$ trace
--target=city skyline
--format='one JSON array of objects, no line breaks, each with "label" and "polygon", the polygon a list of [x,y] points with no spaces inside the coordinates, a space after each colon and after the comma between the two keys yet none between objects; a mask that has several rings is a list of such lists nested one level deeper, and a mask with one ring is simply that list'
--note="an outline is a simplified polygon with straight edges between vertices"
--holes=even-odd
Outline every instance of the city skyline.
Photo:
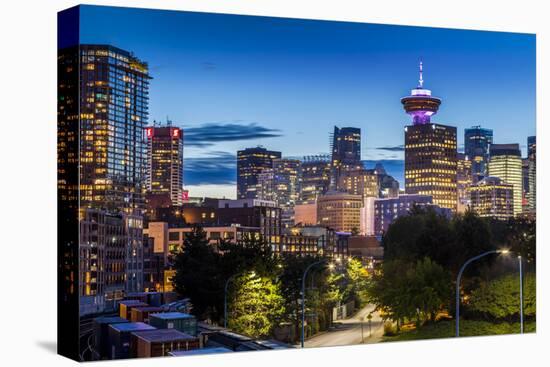
[{"label": "city skyline", "polygon": [[[433,122],[457,127],[459,152],[463,150],[464,129],[477,125],[495,130],[494,143],[519,143],[525,157],[527,136],[535,135],[535,35],[340,22],[224,15],[122,8],[81,6],[80,43],[107,43],[133,51],[148,63],[152,77],[149,121],[170,119],[185,131],[184,166],[184,184],[192,196],[203,196],[207,192],[217,196],[235,197],[236,150],[262,145],[271,150],[282,151],[284,158],[329,153],[329,135],[335,125],[362,128],[362,159],[372,169],[376,161],[382,160],[387,170],[403,185],[403,129],[409,119],[402,109],[399,100],[418,84],[418,60],[423,59],[425,86],[444,101]],[[125,26],[136,21],[142,26],[128,33]],[[514,102],[514,109],[502,108]],[[300,144],[306,135],[309,144]]]}]

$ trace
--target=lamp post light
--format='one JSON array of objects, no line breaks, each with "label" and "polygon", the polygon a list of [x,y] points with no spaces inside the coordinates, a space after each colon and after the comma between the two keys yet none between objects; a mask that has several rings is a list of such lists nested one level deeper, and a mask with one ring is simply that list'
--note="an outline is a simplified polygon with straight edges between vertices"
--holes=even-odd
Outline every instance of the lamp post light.
[{"label": "lamp post light", "polygon": [[[229,284],[233,279],[239,275],[244,274],[242,273],[236,273],[231,276],[226,280],[224,290],[224,328],[227,328],[227,321],[228,317],[227,316],[227,300],[228,288]],[[255,276],[255,272],[253,271],[252,270],[251,275],[253,277]]]},{"label": "lamp post light", "polygon": [[[305,330],[305,283],[307,275],[307,274],[311,268],[317,265],[324,263],[328,261],[329,260],[325,259],[313,263],[308,266],[305,270],[303,274],[302,281],[302,314],[301,337],[301,348],[304,348]],[[334,268],[334,264],[330,264],[329,266],[330,270]]]},{"label": "lamp post light", "polygon": [[479,255],[473,257],[466,261],[462,266],[458,274],[456,282],[456,300],[455,323],[455,336],[459,338],[459,323],[460,301],[460,282],[462,274],[466,267],[468,265],[472,262],[477,260],[485,256],[492,254],[508,254],[510,250],[504,249],[502,250],[491,250],[483,253]]}]

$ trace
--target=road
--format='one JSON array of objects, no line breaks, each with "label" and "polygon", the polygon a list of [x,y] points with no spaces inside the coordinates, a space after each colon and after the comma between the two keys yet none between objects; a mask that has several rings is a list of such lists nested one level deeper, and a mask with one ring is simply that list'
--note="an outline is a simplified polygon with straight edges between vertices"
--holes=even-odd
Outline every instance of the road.
[{"label": "road", "polygon": [[[367,344],[379,342],[382,338],[383,334],[383,322],[378,313],[374,313],[371,322],[371,329],[372,333],[369,338],[369,330],[368,321],[364,318],[374,309],[374,305],[368,305],[351,317],[351,318],[335,322],[333,327],[329,331],[310,338],[304,342],[306,348],[312,347],[335,346],[360,344],[362,343]],[[363,337],[361,322],[363,319]]]}]

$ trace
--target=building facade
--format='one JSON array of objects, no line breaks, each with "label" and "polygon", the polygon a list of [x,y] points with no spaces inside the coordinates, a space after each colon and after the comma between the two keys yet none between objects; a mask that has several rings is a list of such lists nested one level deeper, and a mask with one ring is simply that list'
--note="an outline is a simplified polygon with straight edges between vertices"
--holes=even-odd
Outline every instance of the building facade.
[{"label": "building facade", "polygon": [[232,225],[234,224],[246,227],[256,227],[260,228],[260,233],[265,241],[270,244],[279,243],[282,230],[282,220],[281,209],[275,202],[256,199],[247,199],[227,200],[223,199],[219,200],[217,212],[218,214],[218,223],[221,225]]},{"label": "building facade", "polygon": [[490,147],[493,143],[493,130],[483,128],[480,126],[475,126],[471,128],[465,129],[464,136],[464,140],[465,154],[472,160],[472,179],[474,183],[480,179],[488,175],[488,164],[490,155],[489,152]]},{"label": "building facade", "polygon": [[391,224],[398,218],[409,214],[411,209],[415,206],[424,207],[434,204],[433,203],[432,197],[428,195],[414,194],[405,194],[394,198],[374,199],[374,235],[383,235],[388,229]]},{"label": "building facade", "polygon": [[302,160],[301,165],[300,199],[303,204],[310,203],[314,203],[320,196],[325,194],[329,190],[331,171],[331,160],[329,155],[319,155],[315,156],[307,156]]},{"label": "building facade", "polygon": [[338,186],[341,190],[355,195],[359,195],[364,198],[373,197],[379,197],[379,179],[374,170],[369,170],[361,168],[344,171],[340,174]]},{"label": "building facade", "polygon": [[363,206],[363,199],[360,195],[355,195],[342,192],[330,191],[328,193],[320,197],[317,202],[317,216],[319,224],[330,228],[338,232],[359,232],[361,227],[361,209]]},{"label": "building facade", "polygon": [[332,138],[331,149],[332,153],[331,160],[331,188],[338,189],[339,178],[342,173],[348,170],[355,169],[363,167],[361,160],[361,131],[359,128],[351,127],[346,127],[340,128],[335,126]]},{"label": "building facade", "polygon": [[[79,59],[79,63],[67,67],[78,68],[79,110],[78,120],[68,121],[61,121],[58,133],[61,142],[67,139],[79,139],[79,157],[63,151],[63,143],[58,156],[70,159],[79,159],[80,166],[79,187],[80,206],[108,209],[115,212],[122,211],[129,213],[144,210],[144,172],[145,154],[143,132],[148,120],[148,102],[149,76],[147,64],[133,56],[130,52],[106,45],[81,45],[60,51],[60,60]],[[62,91],[59,98],[64,98]]]},{"label": "building facade", "polygon": [[256,147],[237,151],[237,199],[254,199],[258,198],[258,175],[265,169],[269,169],[273,168],[273,160],[281,157],[281,152],[274,151],[270,151],[262,147]]},{"label": "building facade", "polygon": [[183,202],[183,130],[177,127],[168,126],[162,127],[153,126],[145,128],[145,133],[147,145],[146,174],[146,188],[149,193],[156,194],[168,194],[173,206],[181,206]]},{"label": "building facade", "polygon": [[490,217],[503,220],[510,218],[514,215],[514,198],[513,196],[514,188],[512,184],[505,183],[504,181],[497,177],[488,176],[470,187],[468,191],[470,198],[470,208],[481,217]]},{"label": "building facade", "polygon": [[[147,64],[129,52],[109,45],[82,44],[58,50],[58,195],[59,213],[67,218],[61,220],[59,246],[63,249],[71,249],[66,245],[77,246],[76,251],[72,250],[71,266],[79,268],[61,276],[79,278],[78,295],[80,307],[80,315],[112,308],[125,292],[139,290],[143,287],[142,216],[145,205],[144,190],[145,144],[143,134],[148,118],[148,93],[150,77]],[[77,234],[69,235],[67,227],[80,228]],[[69,264],[65,253],[60,261]]]},{"label": "building facade", "polygon": [[465,212],[469,205],[469,196],[467,190],[473,183],[472,166],[472,162],[468,155],[462,153],[458,153],[457,156],[457,212],[461,213]]},{"label": "building facade", "polygon": [[433,197],[433,204],[456,211],[457,207],[457,151],[456,128],[454,127],[430,123],[407,126],[405,130],[405,193],[410,194],[428,195]]},{"label": "building facade", "polygon": [[79,216],[80,240],[79,253],[80,261],[79,276],[80,315],[83,315],[102,312],[115,309],[115,303],[123,298],[125,293],[141,291],[143,287],[143,230],[141,217],[122,213],[114,214],[104,210],[88,208],[81,208]]},{"label": "building facade", "polygon": [[493,144],[490,148],[490,159],[488,168],[490,176],[498,177],[504,182],[513,186],[513,214],[518,216],[522,211],[522,195],[523,191],[522,170],[522,165],[521,152],[519,144]]},{"label": "building facade", "polygon": [[536,213],[536,136],[532,136],[528,138],[528,187],[529,191],[528,196],[528,208],[531,213]]}]

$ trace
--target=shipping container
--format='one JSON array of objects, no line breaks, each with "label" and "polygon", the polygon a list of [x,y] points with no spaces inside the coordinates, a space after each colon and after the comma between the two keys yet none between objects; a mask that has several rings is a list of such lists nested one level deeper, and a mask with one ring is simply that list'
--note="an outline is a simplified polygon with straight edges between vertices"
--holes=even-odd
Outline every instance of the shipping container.
[{"label": "shipping container", "polygon": [[128,323],[128,321],[118,316],[112,317],[99,317],[94,319],[94,348],[96,353],[97,353],[96,357],[100,359],[108,358],[110,354],[109,339],[109,325],[113,324]]},{"label": "shipping container", "polygon": [[109,346],[110,350],[109,359],[130,358],[130,335],[132,332],[143,331],[148,331],[155,330],[155,327],[149,325],[141,322],[132,323],[133,322],[114,324],[109,326]]},{"label": "shipping container", "polygon": [[157,306],[157,307],[162,305],[163,301],[162,293],[158,292],[148,292],[147,295],[147,303],[148,303],[152,306]]},{"label": "shipping container", "polygon": [[138,358],[167,356],[169,352],[175,350],[182,351],[197,349],[200,347],[198,338],[174,329],[160,329],[152,331],[143,331],[133,332],[131,336],[131,355]]},{"label": "shipping container", "polygon": [[165,292],[163,293],[162,294],[162,303],[165,304],[171,303],[176,301],[178,300],[178,296],[176,292]]},{"label": "shipping container", "polygon": [[208,348],[197,349],[191,350],[174,350],[168,353],[168,355],[173,356],[178,356],[199,355],[215,354],[226,353],[230,353],[234,351],[224,347],[210,347]]},{"label": "shipping container", "polygon": [[125,300],[136,300],[145,303],[149,302],[148,301],[147,292],[136,292],[132,293],[128,293],[125,297],[124,296]]},{"label": "shipping container", "polygon": [[149,321],[150,325],[154,326],[160,329],[175,329],[190,335],[197,336],[197,322],[195,317],[189,314],[178,312],[165,312],[167,313],[149,314]]},{"label": "shipping container", "polygon": [[149,314],[160,313],[164,311],[165,310],[161,307],[144,306],[141,306],[137,307],[132,307],[130,317],[130,321],[133,322],[143,322],[148,323],[149,321]]},{"label": "shipping container", "polygon": [[141,302],[137,300],[124,300],[126,301],[121,301],[119,305],[119,316],[125,319],[130,320],[131,314],[131,309],[135,307],[144,307],[149,306],[147,303]]}]

